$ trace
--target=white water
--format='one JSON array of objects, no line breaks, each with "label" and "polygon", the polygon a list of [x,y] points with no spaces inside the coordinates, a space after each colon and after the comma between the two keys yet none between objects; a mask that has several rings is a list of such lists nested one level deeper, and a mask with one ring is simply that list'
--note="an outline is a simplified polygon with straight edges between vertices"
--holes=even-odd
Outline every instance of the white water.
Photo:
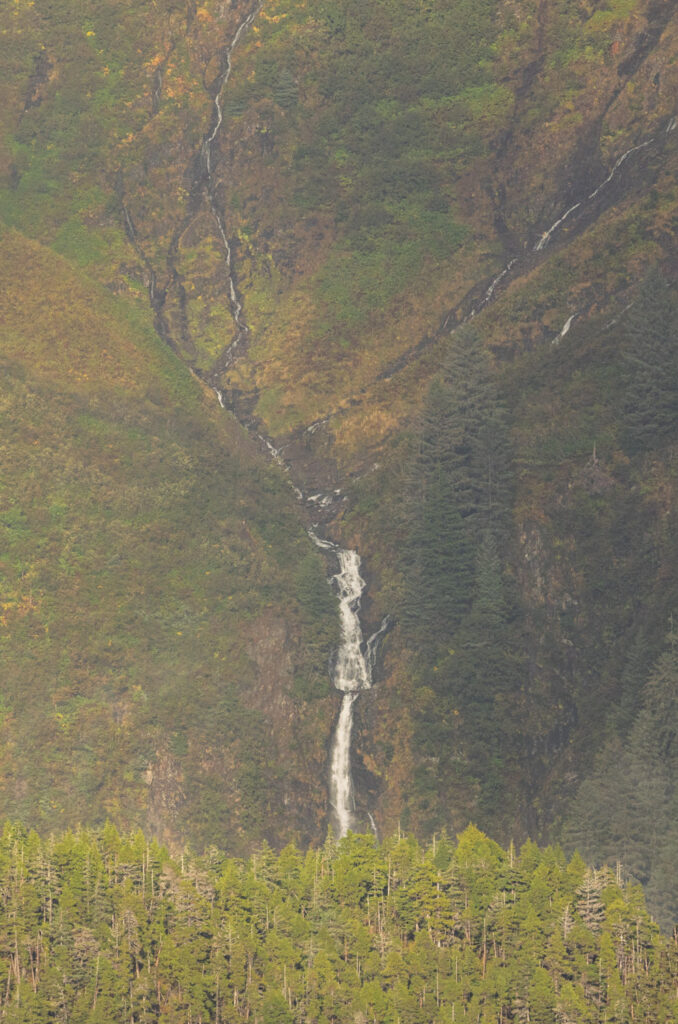
[{"label": "white water", "polygon": [[567,218],[581,206],[581,202],[578,202],[567,210],[542,236],[534,248],[534,251],[540,251],[544,249],[549,242],[553,234]]},{"label": "white water", "polygon": [[[655,143],[654,137],[625,151],[615,162],[607,177],[584,199],[580,200],[565,211],[541,236],[533,247],[533,252],[541,252],[547,247],[553,236],[566,220],[586,204],[596,198],[605,187],[613,180],[619,169],[631,155]],[[519,261],[522,257],[514,257],[490,283],[481,299],[473,306],[465,317],[451,329],[451,333],[472,319],[493,300],[497,287]],[[440,331],[448,330],[455,313],[452,309],[442,321]],[[665,132],[669,133],[678,129],[678,117],[672,117],[667,124]],[[552,343],[556,344],[568,331],[573,321],[573,316],[567,323],[561,334],[554,338]],[[382,379],[389,380],[391,375],[387,375]]]},{"label": "white water", "polygon": [[345,692],[343,697],[334,737],[330,775],[330,803],[336,815],[339,837],[346,835],[353,823],[355,805],[354,801],[352,777],[350,769],[350,755],[353,724],[353,706],[358,696],[358,692]]},{"label": "white water", "polygon": [[316,509],[324,510],[329,508],[335,503],[342,493],[340,489],[337,489],[330,494],[320,492],[316,494],[310,495],[305,498],[307,503],[316,507]]},{"label": "white water", "polygon": [[[599,194],[613,179],[619,169],[631,155],[651,145],[656,140],[652,138],[640,144],[630,148],[622,154],[616,161],[607,177],[600,183],[594,191],[589,194],[586,200],[578,202],[572,206],[544,233],[534,247],[535,252],[543,250],[549,243],[553,234],[572,214],[582,206],[584,202],[589,202],[596,198]],[[666,131],[672,130],[670,121]]]},{"label": "white water", "polygon": [[589,200],[595,198],[606,185],[612,180],[620,166],[634,153],[647,147],[655,140],[653,138],[641,144],[631,148],[623,153],[617,160],[608,176],[588,197]]},{"label": "white water", "polygon": [[634,302],[632,301],[625,306],[616,316],[605,324],[605,329],[608,329],[617,324],[625,312],[626,312],[633,306]]},{"label": "white water", "polygon": [[517,261],[517,257],[513,258],[501,272],[492,282],[486,291],[485,295],[480,306],[476,309],[474,309],[474,313],[491,301],[497,286],[510,271]]},{"label": "white water", "polygon": [[[328,581],[335,587],[339,600],[341,640],[337,653],[333,674],[333,686],[344,695],[331,745],[330,770],[330,804],[335,817],[338,835],[343,837],[355,823],[355,804],[351,765],[351,743],[353,727],[353,709],[360,692],[370,689],[380,641],[389,627],[390,620],[386,617],[378,630],[365,642],[359,617],[361,600],[366,584],[360,573],[361,561],[359,554],[318,536],[313,529],[308,529],[309,536],[318,548],[333,555],[339,562],[339,571]],[[289,467],[281,453],[265,435],[257,434],[269,455],[286,473],[297,498],[308,505],[325,510],[341,497],[341,489],[305,496],[289,477]],[[220,405],[225,408],[223,394],[216,386],[214,390]],[[372,829],[377,833],[373,818],[369,814]]]},{"label": "white water", "polygon": [[565,323],[559,334],[553,339],[552,343],[553,345],[557,344],[560,340],[568,334],[571,327],[578,314],[574,312],[568,319]]},{"label": "white water", "polygon": [[212,146],[223,122],[223,116],[221,104],[221,96],[231,74],[232,68],[231,55],[237,46],[243,33],[250,27],[254,19],[262,7],[258,4],[243,20],[238,27],[232,41],[225,51],[225,67],[219,79],[214,101],[214,105],[217,115],[214,127],[203,143],[203,155],[208,176],[211,172],[211,154]]},{"label": "white water", "polygon": [[289,467],[282,457],[280,450],[276,448],[269,439],[259,432],[257,436],[267,450],[270,456],[276,463],[288,476],[289,482],[298,500],[305,501],[303,493],[289,478]]},{"label": "white water", "polygon": [[[360,557],[356,551],[344,549],[309,530],[310,537],[318,547],[336,557],[339,563],[339,572],[330,579],[339,596],[341,639],[333,675],[333,684],[343,695],[339,716],[332,741],[330,775],[330,802],[335,815],[339,836],[345,835],[354,823],[354,791],[351,770],[351,742],[353,726],[353,708],[360,692],[370,688],[379,641],[388,627],[388,619],[365,644],[359,619],[360,601],[366,584],[360,574]],[[232,318],[236,329],[236,336],[225,351],[226,363],[231,364],[240,341],[250,333],[243,315],[243,307],[234,285],[231,247],[228,240],[224,218],[218,206],[212,175],[212,149],[223,122],[221,96],[231,74],[231,56],[243,33],[249,28],[260,9],[259,4],[240,24],[225,54],[225,65],[214,96],[213,127],[203,141],[201,153],[204,167],[210,208],[221,238],[227,275]],[[308,497],[289,479],[295,494],[300,501],[320,509],[328,509],[341,495],[341,490],[336,490],[330,494],[319,492]],[[257,434],[270,456],[289,476],[289,468],[281,453],[266,436]],[[217,387],[213,388],[221,408],[225,408],[224,393]],[[311,433],[325,421],[320,419],[308,429]],[[370,816],[371,825],[376,834],[375,820]]]},{"label": "white water", "polygon": [[339,596],[341,631],[341,642],[337,655],[333,678],[334,687],[344,694],[332,744],[330,770],[330,802],[335,815],[339,836],[345,835],[355,822],[355,805],[351,766],[351,741],[353,726],[353,708],[360,692],[371,688],[373,668],[379,641],[388,627],[388,620],[384,620],[379,630],[365,643],[359,617],[361,597],[366,584],[360,573],[361,559],[356,551],[342,548],[317,536],[313,530],[309,530],[310,537],[318,547],[335,555],[339,563],[339,572],[331,578]]},{"label": "white water", "polygon": [[224,353],[224,358],[227,363],[231,362],[239,345],[249,335],[249,328],[243,316],[243,307],[236,290],[233,278],[232,251],[228,240],[224,218],[217,203],[212,175],[212,152],[215,141],[223,123],[223,115],[221,97],[230,77],[232,69],[232,55],[243,34],[251,25],[262,6],[257,5],[240,23],[230,44],[225,51],[225,66],[218,80],[213,103],[214,115],[214,126],[203,142],[201,152],[205,170],[209,203],[213,218],[217,226],[224,250],[224,259],[228,281],[231,314],[236,330],[235,337]]},{"label": "white water", "polygon": [[337,656],[334,677],[334,685],[340,692],[353,692],[369,689],[371,685],[371,671],[363,651],[363,636],[359,618],[360,602],[365,583],[360,574],[361,559],[356,551],[336,547],[335,551],[339,561],[340,571],[334,578],[339,597],[342,640]]},{"label": "white water", "polygon": [[318,420],[311,424],[306,428],[306,432],[312,434],[316,432],[317,430],[329,420],[329,416],[327,416],[319,420]]}]

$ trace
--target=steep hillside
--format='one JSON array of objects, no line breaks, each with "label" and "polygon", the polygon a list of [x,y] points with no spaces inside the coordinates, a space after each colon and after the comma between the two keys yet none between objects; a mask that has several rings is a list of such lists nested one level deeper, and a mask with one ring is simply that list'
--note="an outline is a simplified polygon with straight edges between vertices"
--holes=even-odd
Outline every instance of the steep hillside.
[{"label": "steep hillside", "polygon": [[279,842],[284,837],[317,835],[326,814],[322,778],[330,716],[324,668],[335,636],[333,604],[323,578],[323,565],[297,523],[291,493],[155,335],[148,317],[76,274],[62,257],[10,230],[2,233],[0,253],[0,352],[2,371],[2,458],[0,643],[2,647],[2,744],[0,806],[44,829],[106,819],[143,825],[172,842],[188,834],[201,844],[219,840],[239,852],[257,835]]},{"label": "steep hillside", "polygon": [[[340,487],[348,494],[326,527],[365,556],[369,580],[366,620],[395,616],[375,688],[358,701],[355,759],[358,800],[384,829],[401,820],[419,832],[474,818],[495,836],[575,834],[572,815],[651,705],[651,679],[678,596],[676,536],[675,253],[678,156],[678,14],[663,0],[552,3],[533,0],[455,0],[454,4],[374,0],[236,2],[77,3],[60,0],[44,8],[19,1],[3,20],[0,214],[7,225],[68,261],[81,286],[122,302],[143,335],[152,319],[157,334],[251,431],[273,439],[305,493]],[[284,834],[287,773],[295,779],[293,828],[316,835],[326,794],[318,784],[333,706],[325,674],[330,612],[301,524],[311,511],[299,508],[213,401],[209,443],[195,440],[178,413],[161,437],[158,457],[183,444],[211,468],[230,434],[248,490],[242,515],[232,487],[226,498],[231,531],[252,551],[256,571],[239,575],[240,604],[213,606],[207,632],[235,636],[234,679],[247,653],[248,727],[240,726],[241,705],[197,721],[187,753],[225,737],[218,778],[233,772],[240,748],[253,757],[248,776],[257,797],[204,790],[206,807],[259,807],[252,827],[242,818],[243,843],[273,813],[272,838]],[[185,566],[157,581],[157,599],[202,601],[205,570],[191,549]],[[194,517],[184,492],[168,501],[176,530],[171,561]],[[270,686],[289,692],[292,677],[300,702],[270,720]],[[69,358],[55,354],[50,387],[68,391]],[[607,843],[586,839],[591,857],[625,847],[618,825]],[[200,678],[205,650],[198,642],[186,653],[185,673]],[[180,644],[163,636],[158,664],[174,664]],[[200,841],[214,834],[186,815],[181,824]],[[656,807],[661,835],[669,832],[671,800]],[[273,684],[269,675],[290,657],[300,663]],[[308,764],[298,760],[306,735],[313,736]],[[215,470],[199,487],[226,487]],[[637,876],[648,882],[653,869],[638,861]],[[66,569],[53,569],[61,586],[70,586]],[[185,779],[187,808],[198,783]],[[178,712],[162,701],[171,730]],[[281,772],[279,790],[261,780]],[[157,828],[172,814],[159,804]],[[669,869],[656,900],[673,885]],[[156,537],[144,557],[156,561]]]}]

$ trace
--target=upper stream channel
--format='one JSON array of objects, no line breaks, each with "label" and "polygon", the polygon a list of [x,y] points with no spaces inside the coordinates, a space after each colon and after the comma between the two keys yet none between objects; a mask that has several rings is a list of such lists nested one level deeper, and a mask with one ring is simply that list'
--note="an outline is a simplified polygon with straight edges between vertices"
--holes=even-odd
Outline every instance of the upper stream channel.
[{"label": "upper stream channel", "polygon": [[[331,813],[336,831],[341,837],[356,825],[354,786],[351,767],[351,747],[355,703],[361,692],[370,689],[379,641],[389,625],[385,619],[379,630],[365,642],[360,621],[360,608],[365,582],[360,573],[361,559],[356,551],[343,548],[318,534],[319,524],[315,522],[308,532],[312,541],[338,570],[327,581],[336,591],[339,601],[341,640],[334,662],[332,677],[335,688],[343,694],[339,715],[333,733],[330,750],[329,793]],[[210,127],[202,142],[201,160],[209,206],[223,245],[231,312],[235,334],[219,361],[219,368],[222,372],[235,362],[240,345],[250,335],[241,300],[234,281],[232,257],[224,216],[219,206],[213,176],[213,149],[223,125],[222,95],[231,73],[231,54],[262,7],[256,6],[239,24],[230,44],[223,53],[221,73],[217,79]],[[324,510],[326,515],[340,501],[340,492],[305,494],[293,483],[290,468],[270,439],[261,434],[256,435],[269,455],[287,473],[297,499],[306,510]],[[226,408],[223,391],[213,386],[221,407]],[[371,815],[367,812],[373,831],[375,826]]]}]

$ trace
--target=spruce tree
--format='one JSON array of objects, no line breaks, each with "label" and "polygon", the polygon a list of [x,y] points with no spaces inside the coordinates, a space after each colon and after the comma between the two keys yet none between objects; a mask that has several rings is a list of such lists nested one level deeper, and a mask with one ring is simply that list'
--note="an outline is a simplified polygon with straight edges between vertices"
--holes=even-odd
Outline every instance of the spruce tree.
[{"label": "spruce tree", "polygon": [[404,614],[406,621],[433,640],[449,633],[450,627],[459,621],[468,604],[473,562],[471,542],[464,520],[470,505],[470,485],[464,451],[464,431],[452,390],[439,379],[432,384],[419,426],[419,440],[411,471],[407,507],[409,533],[404,552],[406,587]]},{"label": "spruce tree", "polygon": [[644,451],[676,434],[678,427],[678,304],[674,293],[658,270],[653,270],[643,282],[638,297],[629,312],[625,325],[623,346],[626,392],[624,408],[627,446],[631,451]]},{"label": "spruce tree", "polygon": [[612,863],[619,860],[632,877],[646,885],[651,906],[664,926],[670,927],[678,915],[678,869],[675,862],[675,845],[678,835],[675,823],[678,817],[678,654],[675,637],[672,630],[668,637],[668,648],[657,660],[643,691],[642,706],[623,746],[618,739],[608,743],[590,777],[582,783],[565,829],[570,843],[578,845],[587,857]]},{"label": "spruce tree", "polygon": [[456,334],[439,376],[432,383],[417,426],[416,450],[412,462],[405,505],[406,535],[403,558],[406,582],[403,616],[415,629],[444,644],[470,607],[473,595],[475,556],[484,533],[489,527],[499,537],[505,524],[510,500],[510,461],[506,420],[491,375],[488,357],[476,332],[466,328]]}]

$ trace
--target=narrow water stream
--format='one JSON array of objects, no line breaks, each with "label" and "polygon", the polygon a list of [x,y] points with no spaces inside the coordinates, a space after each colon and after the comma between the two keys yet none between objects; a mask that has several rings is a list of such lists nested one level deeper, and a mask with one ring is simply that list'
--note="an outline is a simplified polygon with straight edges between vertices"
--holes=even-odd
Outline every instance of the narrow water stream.
[{"label": "narrow water stream", "polygon": [[[366,585],[360,573],[361,560],[357,552],[340,546],[319,536],[314,529],[309,529],[309,535],[316,546],[338,563],[339,569],[327,582],[336,589],[339,600],[341,640],[336,656],[333,678],[334,687],[343,694],[341,705],[331,744],[329,783],[331,811],[338,836],[343,836],[356,824],[354,790],[351,766],[351,746],[354,718],[354,705],[361,691],[370,689],[379,641],[388,627],[388,620],[384,620],[379,630],[365,642],[360,621],[360,602]],[[228,240],[226,224],[217,199],[215,182],[212,175],[214,146],[223,124],[222,95],[231,73],[231,55],[261,8],[259,4],[241,21],[231,43],[224,52],[223,69],[216,83],[210,129],[203,140],[201,154],[209,205],[222,242],[229,289],[231,315],[235,328],[235,335],[220,360],[220,369],[227,369],[237,358],[239,344],[250,335],[242,304],[235,287],[231,247]],[[273,443],[262,434],[256,434],[270,457],[287,473],[296,497],[307,508],[326,509],[338,501],[339,490],[331,494],[317,493],[307,496],[292,481],[289,466]],[[219,388],[213,387],[219,403],[225,409],[224,395]],[[374,820],[368,812],[372,830],[376,832]]]},{"label": "narrow water stream", "polygon": [[[549,243],[553,235],[560,227],[574,212],[593,200],[610,184],[623,164],[634,154],[641,151],[650,146],[656,141],[654,136],[637,145],[629,148],[618,157],[607,176],[586,198],[579,201],[562,214],[542,235],[534,247],[535,252],[542,251]],[[671,124],[676,120],[672,118],[667,125],[667,132],[671,131]]]},{"label": "narrow water stream", "polygon": [[336,556],[340,569],[332,578],[339,600],[342,639],[336,658],[333,676],[334,687],[344,694],[332,744],[330,771],[330,799],[338,834],[343,835],[353,826],[355,818],[355,805],[351,766],[351,743],[354,705],[360,692],[371,688],[372,682],[373,652],[375,643],[387,627],[386,619],[378,632],[365,643],[360,622],[360,604],[365,584],[360,572],[361,561],[357,551],[342,548],[331,542],[321,538],[311,529],[308,534],[319,548]]},{"label": "narrow water stream", "polygon": [[235,287],[231,246],[228,239],[224,217],[217,200],[215,183],[212,175],[213,153],[215,142],[223,126],[222,96],[232,72],[232,54],[245,33],[251,26],[262,6],[258,4],[240,22],[231,42],[223,53],[222,70],[215,83],[211,126],[203,141],[200,153],[204,171],[207,194],[210,210],[219,232],[224,252],[224,260],[227,274],[231,315],[235,328],[235,336],[221,357],[225,365],[232,362],[240,345],[249,336],[249,328],[243,314],[243,305]]}]

